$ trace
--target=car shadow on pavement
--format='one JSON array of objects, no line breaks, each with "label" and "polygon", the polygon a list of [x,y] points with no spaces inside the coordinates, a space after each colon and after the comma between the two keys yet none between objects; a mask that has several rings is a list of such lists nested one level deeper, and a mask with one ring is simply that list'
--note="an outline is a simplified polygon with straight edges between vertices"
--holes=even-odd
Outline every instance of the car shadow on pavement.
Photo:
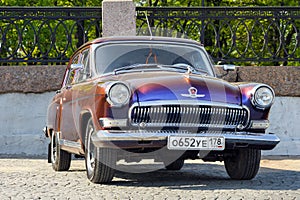
[{"label": "car shadow on pavement", "polygon": [[275,169],[261,167],[259,172],[255,178],[251,180],[245,180],[241,181],[237,180],[231,180],[228,176],[223,165],[205,164],[185,164],[183,168],[179,171],[171,171],[163,169],[145,173],[137,173],[117,172],[116,176],[116,180],[113,180],[112,184],[124,186],[147,187],[166,187],[170,189],[187,190],[203,190],[226,189],[230,190],[235,189],[270,190],[296,190],[300,189],[300,171],[295,171]]}]

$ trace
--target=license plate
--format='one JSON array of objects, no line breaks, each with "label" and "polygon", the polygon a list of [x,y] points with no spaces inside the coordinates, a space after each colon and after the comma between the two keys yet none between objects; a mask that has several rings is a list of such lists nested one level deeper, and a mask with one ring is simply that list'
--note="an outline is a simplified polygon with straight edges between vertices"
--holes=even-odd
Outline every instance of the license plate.
[{"label": "license plate", "polygon": [[173,150],[224,150],[225,148],[225,138],[221,136],[173,136],[169,136],[167,145],[168,149]]}]

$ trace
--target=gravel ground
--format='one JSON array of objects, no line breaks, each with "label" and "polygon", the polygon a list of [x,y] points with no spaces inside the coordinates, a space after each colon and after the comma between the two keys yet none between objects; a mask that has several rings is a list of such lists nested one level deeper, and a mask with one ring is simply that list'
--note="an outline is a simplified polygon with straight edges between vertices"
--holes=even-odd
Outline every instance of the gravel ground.
[{"label": "gravel ground", "polygon": [[[229,179],[221,162],[209,163],[205,163],[200,160],[192,161],[187,161],[181,171],[169,171],[162,169],[154,172],[144,173],[127,173],[117,172],[116,176],[111,184],[93,184],[87,180],[85,170],[84,160],[72,160],[71,169],[67,172],[54,172],[45,159],[28,159],[2,158],[0,161],[0,200],[13,199],[108,199],[199,199],[233,199],[285,199],[300,200],[300,159],[296,158],[262,159],[259,173],[254,180],[246,181],[235,181]],[[130,167],[142,168],[140,167],[162,167],[162,163],[155,163],[150,160],[145,160],[138,164],[134,164]],[[123,164],[119,164],[121,168],[128,167]]]}]

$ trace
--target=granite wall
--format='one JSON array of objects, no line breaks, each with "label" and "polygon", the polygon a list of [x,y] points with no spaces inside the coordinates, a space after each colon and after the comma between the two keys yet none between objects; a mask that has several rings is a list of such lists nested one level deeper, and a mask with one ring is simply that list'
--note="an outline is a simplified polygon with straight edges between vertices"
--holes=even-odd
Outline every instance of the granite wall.
[{"label": "granite wall", "polygon": [[58,90],[60,88],[65,70],[66,66],[0,66],[0,81],[1,85],[0,89],[0,93],[41,93],[45,92]]},{"label": "granite wall", "polygon": [[230,72],[226,76],[223,70],[218,70],[220,75],[225,75],[223,78],[228,81],[233,82],[253,82],[264,83],[270,85],[274,90],[277,96],[285,96],[300,97],[300,67],[284,66],[244,66],[242,67],[237,67],[235,71]]},{"label": "granite wall", "polygon": [[[50,91],[54,91],[60,88],[63,76],[65,70],[65,66],[2,66],[0,69],[0,81],[1,85],[0,89],[0,93],[41,93]],[[223,79],[233,82],[254,82],[265,83],[273,87],[277,96],[287,96],[300,97],[300,67],[282,66],[247,66],[243,67],[237,67],[235,71],[230,72],[227,74],[222,70],[218,68],[218,75],[224,75]]]}]

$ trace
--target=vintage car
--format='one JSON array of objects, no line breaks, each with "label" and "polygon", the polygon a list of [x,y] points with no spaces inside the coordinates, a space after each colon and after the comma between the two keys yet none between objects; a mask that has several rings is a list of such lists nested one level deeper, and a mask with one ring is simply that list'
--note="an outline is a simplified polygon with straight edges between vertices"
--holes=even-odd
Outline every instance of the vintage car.
[{"label": "vintage car", "polygon": [[[136,162],[146,158],[162,162],[167,170],[179,170],[183,167],[185,159],[195,159],[199,158],[205,161],[223,161],[228,175],[233,179],[245,180],[254,178],[258,172],[261,156],[261,150],[271,150],[280,142],[279,138],[274,134],[265,132],[269,125],[268,115],[274,100],[274,92],[270,86],[258,83],[230,83],[218,78],[210,57],[202,45],[195,41],[177,38],[137,36],[133,37],[118,37],[98,38],[83,45],[73,54],[66,69],[61,87],[56,93],[49,106],[48,110],[46,126],[44,130],[46,136],[50,139],[48,160],[55,171],[69,170],[72,154],[85,157],[86,170],[88,179],[94,183],[106,183],[112,180],[118,167],[117,162],[121,160],[128,162]],[[229,65],[224,65],[222,70],[235,69]]]}]

